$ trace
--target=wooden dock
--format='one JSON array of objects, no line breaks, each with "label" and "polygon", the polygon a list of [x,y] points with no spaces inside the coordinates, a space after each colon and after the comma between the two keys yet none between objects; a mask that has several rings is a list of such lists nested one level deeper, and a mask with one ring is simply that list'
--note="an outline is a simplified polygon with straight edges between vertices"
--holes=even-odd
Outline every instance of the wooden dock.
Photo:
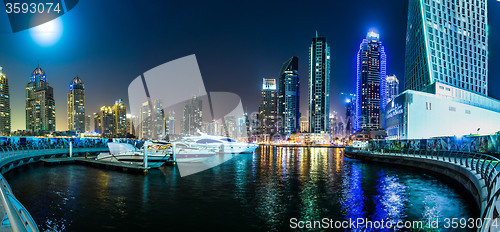
[{"label": "wooden dock", "polygon": [[65,158],[58,158],[42,159],[41,161],[46,165],[74,164],[80,164],[84,165],[112,170],[127,172],[134,173],[147,173],[148,169],[141,165],[127,163],[96,160],[94,158],[74,157],[69,157]]}]

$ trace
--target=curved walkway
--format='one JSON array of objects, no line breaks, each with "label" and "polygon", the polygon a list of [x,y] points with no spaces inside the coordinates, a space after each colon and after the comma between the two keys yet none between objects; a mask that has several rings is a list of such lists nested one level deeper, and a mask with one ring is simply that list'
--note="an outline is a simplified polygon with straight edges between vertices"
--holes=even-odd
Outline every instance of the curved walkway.
[{"label": "curved walkway", "polygon": [[[110,150],[106,147],[98,146],[99,147],[89,146],[74,147],[64,146],[56,146],[43,146],[37,147],[33,146],[11,147],[0,147],[0,173],[3,174],[17,167],[39,161],[44,158],[64,157],[69,156],[71,148],[72,154],[95,153]],[[38,231],[38,228],[29,213],[15,197],[10,187],[4,177],[0,174],[0,196],[1,200],[0,205],[0,216],[3,219],[0,228],[0,232],[15,231]]]},{"label": "curved walkway", "polygon": [[[500,203],[499,199],[500,191],[500,159],[489,155],[469,152],[448,151],[411,150],[401,151],[373,150],[346,148],[345,152],[345,156],[349,158],[393,164],[421,168],[443,174],[460,182],[470,191],[477,201],[481,213],[480,218],[488,224],[481,227],[477,231],[500,231],[500,219],[499,215],[500,209]],[[497,220],[498,229],[493,220]]]}]

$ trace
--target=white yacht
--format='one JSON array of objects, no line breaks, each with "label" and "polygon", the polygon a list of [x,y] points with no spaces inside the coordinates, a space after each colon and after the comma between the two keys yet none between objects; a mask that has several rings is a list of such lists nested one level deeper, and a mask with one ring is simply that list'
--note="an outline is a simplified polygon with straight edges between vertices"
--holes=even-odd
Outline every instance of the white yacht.
[{"label": "white yacht", "polygon": [[230,138],[224,136],[210,135],[198,131],[199,136],[193,136],[185,137],[179,141],[181,141],[194,147],[199,146],[206,147],[219,150],[218,152],[226,154],[252,153],[258,146],[257,144],[241,142],[236,141]]},{"label": "white yacht", "polygon": [[[144,160],[145,147],[139,149],[131,144],[111,142],[107,144],[110,151],[109,153],[102,153],[97,156],[96,160],[110,161],[117,162],[138,163],[142,163]],[[151,142],[148,147],[148,164],[151,166],[160,166],[172,158],[172,154],[173,150],[171,143],[157,142]]]}]

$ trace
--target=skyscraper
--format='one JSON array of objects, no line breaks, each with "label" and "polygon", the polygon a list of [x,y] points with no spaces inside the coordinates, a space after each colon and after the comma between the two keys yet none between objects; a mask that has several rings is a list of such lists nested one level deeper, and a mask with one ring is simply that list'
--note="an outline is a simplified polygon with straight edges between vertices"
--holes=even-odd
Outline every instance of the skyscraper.
[{"label": "skyscraper", "polygon": [[113,134],[115,130],[114,129],[114,122],[113,111],[112,107],[106,106],[102,106],[98,112],[94,114],[94,126],[95,132],[96,132],[102,135],[100,136],[107,137],[111,137]]},{"label": "skyscraper", "polygon": [[279,133],[288,135],[298,131],[300,128],[299,121],[300,117],[299,104],[300,94],[299,96],[300,88],[300,78],[298,74],[298,57],[293,56],[283,64],[282,68],[279,75],[278,97],[277,101],[278,131]]},{"label": "skyscraper", "polygon": [[197,130],[201,130],[202,122],[203,122],[202,107],[202,100],[197,96],[193,96],[193,98],[189,100],[185,103],[184,109],[183,122],[183,133],[187,135],[191,135],[196,134]]},{"label": "skyscraper", "polygon": [[482,95],[488,95],[488,60],[487,51],[488,47],[487,28],[487,0],[467,1],[445,0],[438,1],[420,0],[409,0],[405,64],[405,90],[413,90],[422,91],[428,85],[438,82],[470,91]]},{"label": "skyscraper", "polygon": [[385,107],[384,102],[386,102],[385,98],[386,76],[386,57],[384,47],[379,39],[379,34],[370,31],[360,45],[360,48],[357,55],[357,79],[356,108],[354,129],[355,131],[366,130],[377,130],[381,128],[381,115],[383,114]]},{"label": "skyscraper", "polygon": [[127,112],[125,104],[124,104],[122,99],[118,99],[112,107],[113,116],[114,130],[113,134],[124,136],[128,133],[127,128],[127,121],[126,112]]},{"label": "skyscraper", "polygon": [[68,120],[68,130],[74,130],[80,133],[87,131],[85,126],[86,122],[85,109],[85,90],[83,81],[77,76],[71,81],[69,87],[70,89],[67,95],[67,102],[68,106],[67,110]]},{"label": "skyscraper", "polygon": [[8,80],[6,76],[3,72],[3,68],[1,66],[0,68],[0,135],[5,136],[6,136],[10,135],[11,127],[10,102],[10,99]]},{"label": "skyscraper", "polygon": [[387,103],[395,98],[399,93],[399,81],[395,75],[391,75],[393,76],[387,76],[386,81],[386,95],[385,93],[386,99],[384,105],[387,105]]},{"label": "skyscraper", "polygon": [[144,139],[163,139],[165,135],[165,118],[162,101],[158,100],[154,100],[150,105],[149,101],[143,103],[140,109],[138,120],[139,120],[138,125],[138,134],[139,138]]},{"label": "skyscraper", "polygon": [[328,133],[329,128],[330,80],[330,47],[328,46],[326,37],[318,37],[317,32],[315,37],[312,39],[312,43],[309,50],[309,66],[310,70],[309,75],[309,131],[312,133]]},{"label": "skyscraper", "polygon": [[56,127],[55,106],[55,102],[53,93],[53,89],[46,81],[46,76],[44,71],[38,66],[32,73],[30,81],[26,86],[25,105],[26,109],[26,130],[33,132],[42,132],[42,133],[55,131]]},{"label": "skyscraper", "polygon": [[277,88],[275,79],[263,79],[263,85],[261,93],[261,103],[259,107],[259,117],[261,121],[261,134],[268,134],[272,135],[272,134],[276,133],[277,103]]},{"label": "skyscraper", "polygon": [[408,12],[405,63],[405,91],[397,96],[388,106],[386,113],[386,131],[389,139],[417,139],[445,136],[465,135],[474,133],[491,134],[500,131],[500,101],[487,96],[488,72],[488,57],[487,0],[468,1],[446,0],[437,1],[421,0],[410,0]]}]

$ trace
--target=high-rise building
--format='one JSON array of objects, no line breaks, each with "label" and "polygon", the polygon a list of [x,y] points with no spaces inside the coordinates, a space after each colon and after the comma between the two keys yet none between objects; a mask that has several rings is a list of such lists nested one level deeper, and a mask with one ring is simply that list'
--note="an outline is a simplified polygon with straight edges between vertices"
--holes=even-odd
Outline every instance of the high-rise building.
[{"label": "high-rise building", "polygon": [[85,121],[85,132],[91,132],[91,115],[87,115]]},{"label": "high-rise building", "polygon": [[128,133],[127,128],[127,119],[126,115],[127,115],[126,111],[127,111],[125,104],[124,104],[122,99],[118,99],[112,107],[114,124],[114,132],[113,132],[115,135],[124,136]]},{"label": "high-rise building", "polygon": [[165,134],[169,136],[170,137],[176,134],[176,125],[175,112],[171,111],[173,112],[168,113],[166,117],[165,118],[166,122],[165,123]]},{"label": "high-rise building", "polygon": [[300,132],[303,133],[308,133],[309,131],[309,122],[307,117],[306,116],[302,116],[300,119]]},{"label": "high-rise building", "polygon": [[279,75],[279,80],[277,105],[278,127],[278,133],[288,135],[297,132],[300,128],[299,122],[300,116],[299,106],[300,94],[299,96],[300,88],[300,78],[298,74],[298,57],[293,56],[283,64],[282,68]]},{"label": "high-rise building", "polygon": [[326,37],[318,37],[317,32],[315,37],[312,39],[312,43],[309,50],[309,70],[310,68],[309,77],[309,132],[314,133],[328,133],[329,129],[330,80],[330,47],[328,46]]},{"label": "high-rise building", "polygon": [[69,87],[69,91],[67,95],[67,102],[68,108],[67,106],[68,124],[68,130],[73,130],[79,133],[86,132],[85,100],[85,90],[83,81],[77,76],[71,81]]},{"label": "high-rise building", "polygon": [[355,124],[355,102],[356,100],[355,95],[351,95],[351,97],[346,99],[346,114],[345,129],[345,133],[348,137],[352,135],[353,135],[354,131],[353,128],[353,124]]},{"label": "high-rise building", "polygon": [[386,85],[386,56],[383,45],[379,38],[379,34],[370,31],[360,45],[360,48],[357,55],[357,92],[354,131],[369,130],[377,130],[382,128],[382,115],[386,106],[382,103],[386,102],[386,93],[385,89]]},{"label": "high-rise building", "polygon": [[488,37],[487,24],[488,20],[487,13],[487,0],[467,1],[445,0],[438,1],[424,0],[409,0],[405,64],[405,90],[414,90],[421,91],[433,83],[438,82],[469,91],[482,95],[488,95]]},{"label": "high-rise building", "polygon": [[385,105],[387,105],[387,103],[395,98],[399,93],[399,81],[395,75],[391,75],[393,76],[387,76],[386,81],[386,100],[384,104]]},{"label": "high-rise building", "polygon": [[277,88],[275,79],[263,79],[263,86],[261,92],[261,103],[259,107],[259,116],[260,120],[261,134],[267,134],[271,135],[277,132],[276,124],[277,114]]},{"label": "high-rise building", "polygon": [[445,0],[438,1],[422,0],[410,0],[408,12],[405,63],[405,91],[397,96],[388,106],[386,113],[386,131],[389,139],[418,139],[445,136],[456,136],[472,134],[492,134],[500,131],[500,101],[487,96],[488,92],[488,57],[487,0],[467,1]]},{"label": "high-rise building", "polygon": [[197,130],[201,130],[202,122],[203,122],[202,105],[202,100],[197,96],[193,96],[193,98],[189,100],[185,103],[184,109],[183,120],[183,133],[187,135],[191,135],[196,134]]},{"label": "high-rise building", "polygon": [[3,68],[1,66],[0,69],[0,135],[5,136],[6,136],[10,135],[11,129],[10,100],[9,87],[8,80],[6,76],[3,72]]},{"label": "high-rise building", "polygon": [[163,139],[165,135],[166,130],[165,129],[165,118],[163,106],[161,100],[154,100],[150,106],[149,101],[143,103],[140,109],[138,120],[138,134],[139,138],[144,139]]},{"label": "high-rise building", "polygon": [[106,106],[102,106],[98,112],[94,114],[94,130],[102,136],[105,137],[111,137],[114,133],[115,129],[114,128],[115,123],[114,122],[114,118],[113,111],[112,107]]},{"label": "high-rise building", "polygon": [[33,132],[43,133],[55,131],[56,127],[55,102],[53,93],[53,89],[46,81],[46,74],[39,66],[31,73],[30,82],[26,84],[25,106],[26,108],[26,130]]}]

